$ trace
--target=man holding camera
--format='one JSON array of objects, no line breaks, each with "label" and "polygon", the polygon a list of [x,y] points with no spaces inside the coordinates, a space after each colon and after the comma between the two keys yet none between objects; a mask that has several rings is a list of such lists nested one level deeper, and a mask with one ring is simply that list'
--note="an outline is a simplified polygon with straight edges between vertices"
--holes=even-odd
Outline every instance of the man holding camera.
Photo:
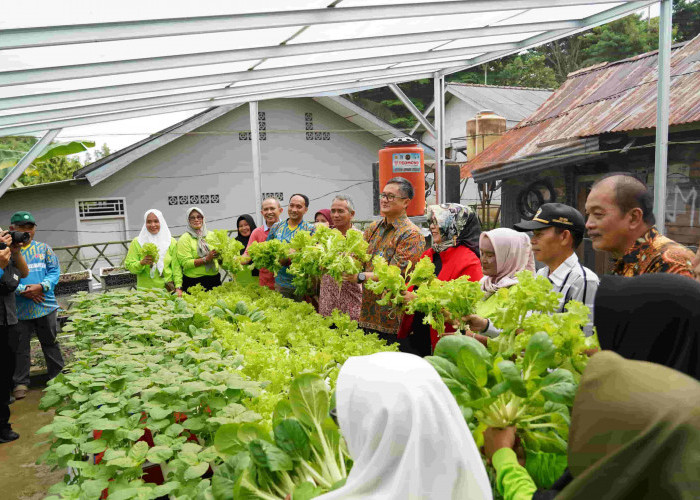
[{"label": "man holding camera", "polygon": [[10,340],[12,327],[17,324],[15,292],[21,278],[28,276],[29,271],[21,251],[20,235],[14,238],[10,232],[0,232],[0,443],[5,443],[18,439],[19,435],[12,430],[9,422],[10,412],[9,406],[15,365],[15,356],[10,347]]},{"label": "man holding camera", "polygon": [[44,243],[34,241],[36,222],[31,213],[21,210],[11,217],[11,230],[28,234],[28,238],[24,241],[21,251],[29,270],[29,275],[21,280],[16,290],[17,317],[19,321],[11,337],[13,350],[16,356],[16,366],[14,376],[14,398],[21,399],[27,395],[30,379],[30,338],[35,332],[40,344],[47,364],[49,379],[57,376],[64,367],[64,361],[57,340],[57,315],[58,305],[54,293],[54,289],[60,277],[60,268],[58,260],[52,249]]}]

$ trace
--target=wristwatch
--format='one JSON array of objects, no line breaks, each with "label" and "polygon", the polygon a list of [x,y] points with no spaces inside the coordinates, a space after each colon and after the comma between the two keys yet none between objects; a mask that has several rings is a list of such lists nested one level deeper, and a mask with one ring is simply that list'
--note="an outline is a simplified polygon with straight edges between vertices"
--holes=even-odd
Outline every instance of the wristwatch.
[{"label": "wristwatch", "polygon": [[360,272],[359,274],[358,272],[357,280],[360,284],[365,282],[367,278],[364,272]]}]

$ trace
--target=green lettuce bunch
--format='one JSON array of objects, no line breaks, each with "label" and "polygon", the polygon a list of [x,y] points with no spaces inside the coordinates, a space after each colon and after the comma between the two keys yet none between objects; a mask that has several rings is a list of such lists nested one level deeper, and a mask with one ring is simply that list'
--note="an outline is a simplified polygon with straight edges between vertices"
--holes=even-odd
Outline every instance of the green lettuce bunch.
[{"label": "green lettuce bunch", "polygon": [[259,269],[265,269],[276,275],[283,266],[280,263],[280,261],[289,258],[290,248],[289,244],[276,239],[263,242],[252,242],[247,252],[252,262],[252,267]]},{"label": "green lettuce bunch", "polygon": [[212,230],[208,239],[208,243],[211,250],[215,250],[218,254],[218,258],[221,263],[222,268],[232,273],[244,270],[243,269],[241,252],[244,248],[242,243],[234,238],[229,238],[227,231],[223,230]]}]

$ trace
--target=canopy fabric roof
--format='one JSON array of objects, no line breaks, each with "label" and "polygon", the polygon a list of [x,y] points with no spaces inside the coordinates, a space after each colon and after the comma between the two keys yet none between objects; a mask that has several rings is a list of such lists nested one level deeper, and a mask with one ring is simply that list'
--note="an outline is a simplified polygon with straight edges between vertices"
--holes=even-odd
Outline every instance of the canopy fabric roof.
[{"label": "canopy fabric roof", "polygon": [[352,90],[448,74],[602,24],[648,6],[656,1],[560,0],[328,0],[245,2],[150,2],[122,0],[117,8],[84,2],[85,9],[70,9],[67,2],[43,3],[23,17],[14,9],[0,21],[0,137],[180,111],[198,110],[282,97],[342,94]]}]

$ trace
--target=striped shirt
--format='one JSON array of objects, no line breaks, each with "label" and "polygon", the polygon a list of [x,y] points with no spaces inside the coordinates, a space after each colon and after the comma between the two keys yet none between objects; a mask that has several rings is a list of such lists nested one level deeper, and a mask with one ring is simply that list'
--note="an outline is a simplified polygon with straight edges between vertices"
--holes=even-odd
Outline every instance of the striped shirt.
[{"label": "striped shirt", "polygon": [[599,282],[598,276],[591,270],[583,266],[580,262],[576,254],[572,253],[561,265],[551,273],[547,265],[537,271],[537,275],[547,277],[553,285],[553,290],[562,294],[559,308],[557,312],[564,312],[566,303],[573,299],[581,302],[588,306],[590,310],[589,322],[584,329],[586,336],[592,335],[593,329],[594,300]]}]

